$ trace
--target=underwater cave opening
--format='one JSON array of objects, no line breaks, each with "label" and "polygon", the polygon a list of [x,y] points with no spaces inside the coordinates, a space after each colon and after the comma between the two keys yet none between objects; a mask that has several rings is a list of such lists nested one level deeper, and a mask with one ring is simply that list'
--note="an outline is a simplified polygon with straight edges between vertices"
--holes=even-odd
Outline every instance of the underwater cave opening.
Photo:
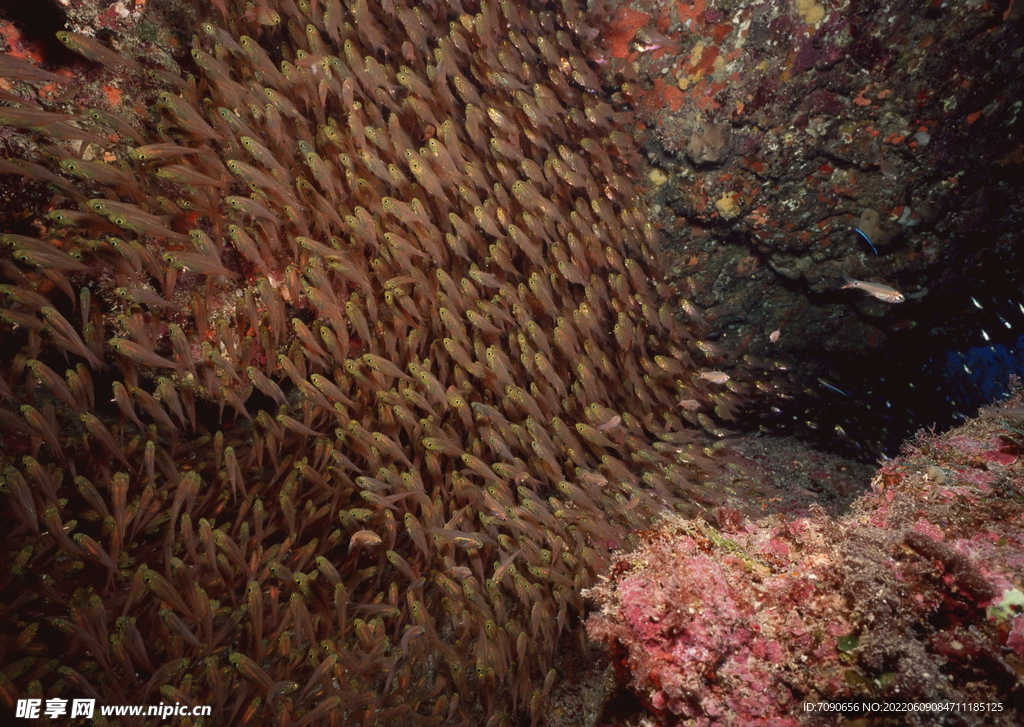
[{"label": "underwater cave opening", "polygon": [[859,354],[807,351],[790,368],[801,377],[791,397],[759,425],[765,432],[790,434],[811,441],[819,448],[871,463],[898,454],[903,444],[924,428],[942,432],[978,415],[978,408],[1009,397],[1015,377],[1024,380],[1024,291],[1021,282],[1019,265],[977,266],[958,292],[936,294],[915,305],[913,327],[888,336],[884,346]]}]

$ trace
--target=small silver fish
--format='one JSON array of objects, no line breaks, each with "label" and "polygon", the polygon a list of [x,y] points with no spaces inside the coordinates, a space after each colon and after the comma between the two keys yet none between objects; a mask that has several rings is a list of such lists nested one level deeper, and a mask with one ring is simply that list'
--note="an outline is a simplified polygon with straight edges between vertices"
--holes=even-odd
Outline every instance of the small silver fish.
[{"label": "small silver fish", "polygon": [[849,397],[850,394],[829,381],[821,377],[817,378],[818,383],[826,388],[845,396]]},{"label": "small silver fish", "polygon": [[905,301],[905,296],[897,290],[884,284],[862,281],[843,276],[844,282],[843,289],[852,288],[861,290],[878,299],[888,303],[901,303]]},{"label": "small silver fish", "polygon": [[719,371],[702,371],[697,377],[711,382],[717,384],[723,384],[729,381],[730,377],[727,373]]}]

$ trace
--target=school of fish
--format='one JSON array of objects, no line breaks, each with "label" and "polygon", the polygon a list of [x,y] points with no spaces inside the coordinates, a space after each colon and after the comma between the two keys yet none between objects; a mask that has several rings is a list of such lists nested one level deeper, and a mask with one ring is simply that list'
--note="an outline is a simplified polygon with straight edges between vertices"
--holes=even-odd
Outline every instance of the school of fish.
[{"label": "school of fish", "polygon": [[[96,694],[107,703],[209,703],[221,724],[458,725],[537,724],[556,676],[555,647],[583,606],[581,594],[603,572],[609,552],[659,513],[716,503],[729,473],[712,441],[738,412],[744,383],[718,370],[718,353],[703,341],[699,313],[662,281],[656,234],[633,184],[638,156],[625,107],[611,103],[595,62],[595,31],[579,3],[364,0],[213,0],[191,48],[194,76],[160,71],[151,124],[137,127],[105,109],[62,113],[43,108],[28,92],[0,109],[0,123],[24,131],[39,152],[0,160],[0,171],[51,187],[56,203],[36,235],[2,235],[0,333],[9,345],[0,368],[3,494],[16,523],[6,537],[12,573],[4,584],[28,595],[6,607],[3,632],[13,646],[0,664],[0,696]],[[122,73],[143,73],[146,60],[127,60],[94,40],[64,32],[60,40],[94,62]],[[30,63],[11,58],[0,65],[16,91],[53,80]]]}]

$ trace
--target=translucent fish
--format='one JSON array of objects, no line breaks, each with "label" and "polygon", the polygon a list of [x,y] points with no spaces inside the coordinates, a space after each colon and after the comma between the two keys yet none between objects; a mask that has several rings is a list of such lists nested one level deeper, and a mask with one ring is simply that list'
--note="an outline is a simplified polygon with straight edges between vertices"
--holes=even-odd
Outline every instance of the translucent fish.
[{"label": "translucent fish", "polygon": [[122,117],[110,112],[100,109],[92,108],[85,111],[85,116],[92,121],[96,123],[102,124],[113,130],[126,139],[130,139],[135,143],[141,145],[145,144],[145,140],[138,130]]},{"label": "translucent fish", "polygon": [[56,33],[58,40],[69,49],[88,59],[110,67],[126,66],[134,70],[140,70],[141,66],[133,60],[125,57],[110,49],[95,39],[76,33],[68,31],[61,31]]},{"label": "translucent fish", "polygon": [[30,83],[51,83],[66,84],[71,82],[68,77],[49,72],[27,61],[7,53],[0,53],[0,76],[12,81],[22,81]]},{"label": "translucent fish", "polygon": [[61,169],[76,176],[113,186],[132,187],[139,185],[139,180],[116,165],[104,162],[95,162],[76,159],[65,159],[60,162]]},{"label": "translucent fish", "polygon": [[182,164],[166,164],[153,171],[154,176],[181,184],[201,186],[210,186],[225,189],[230,186],[228,182],[222,179],[218,179],[203,173],[188,165]]},{"label": "translucent fish", "polygon": [[901,303],[905,301],[905,296],[897,290],[887,285],[857,280],[844,276],[844,284],[840,287],[858,289],[878,299],[888,303]]},{"label": "translucent fish", "polygon": [[278,218],[273,212],[260,202],[252,198],[228,195],[224,199],[225,203],[230,207],[236,211],[273,222],[277,222]]},{"label": "translucent fish", "polygon": [[369,530],[360,530],[353,534],[349,541],[349,551],[358,548],[368,548],[375,547],[381,544],[382,540],[377,533]]},{"label": "translucent fish", "polygon": [[0,106],[0,124],[31,129],[39,128],[60,122],[72,120],[74,116],[36,109],[7,106]]},{"label": "translucent fish", "polygon": [[116,337],[107,341],[115,351],[145,366],[164,368],[169,368],[175,370],[179,369],[180,365],[155,353],[147,347],[130,340]]}]

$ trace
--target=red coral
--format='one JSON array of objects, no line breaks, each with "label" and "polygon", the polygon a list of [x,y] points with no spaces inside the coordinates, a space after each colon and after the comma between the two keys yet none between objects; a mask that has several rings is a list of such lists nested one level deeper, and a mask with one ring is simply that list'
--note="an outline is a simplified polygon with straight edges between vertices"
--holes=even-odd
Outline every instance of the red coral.
[{"label": "red coral", "polygon": [[[654,711],[697,720],[698,725],[796,724],[789,715],[792,698],[808,690],[802,678],[792,679],[787,675],[799,669],[807,652],[814,652],[818,665],[833,664],[820,672],[822,690],[840,676],[835,631],[818,625],[836,610],[835,583],[827,583],[822,562],[801,562],[797,548],[776,535],[756,530],[733,544],[722,542],[710,546],[711,553],[693,554],[694,534],[676,531],[681,547],[673,540],[659,540],[615,587],[615,614],[593,617],[587,627],[594,638],[613,636],[626,647],[634,685],[647,692],[646,702]],[[772,574],[760,563],[738,553],[749,548],[761,552],[780,569]],[[789,524],[805,536],[816,529],[809,519]],[[679,528],[699,532],[708,528],[704,523],[674,522]],[[843,634],[850,629],[842,616],[830,618]],[[751,578],[752,570],[762,577]]]},{"label": "red coral", "polygon": [[[995,605],[1020,586],[1024,565],[1024,503],[1018,495],[1023,484],[1015,446],[992,420],[976,420],[943,437],[927,437],[879,471],[873,490],[856,502],[848,515],[834,520],[818,509],[809,517],[772,516],[740,523],[737,512],[715,512],[721,531],[702,521],[668,517],[660,530],[651,531],[639,552],[619,556],[612,570],[620,578],[588,592],[603,608],[586,623],[590,637],[612,643],[625,652],[626,678],[659,724],[712,727],[804,724],[800,702],[889,699],[1003,703],[1007,710],[986,723],[1020,725],[1018,682],[1024,672],[1024,614]],[[992,467],[992,451],[1013,455],[1014,461]]]},{"label": "red coral", "polygon": [[647,25],[652,20],[650,15],[627,8],[620,8],[616,13],[606,29],[604,39],[609,49],[610,55],[616,58],[627,58],[630,54],[629,46],[639,29]]}]

